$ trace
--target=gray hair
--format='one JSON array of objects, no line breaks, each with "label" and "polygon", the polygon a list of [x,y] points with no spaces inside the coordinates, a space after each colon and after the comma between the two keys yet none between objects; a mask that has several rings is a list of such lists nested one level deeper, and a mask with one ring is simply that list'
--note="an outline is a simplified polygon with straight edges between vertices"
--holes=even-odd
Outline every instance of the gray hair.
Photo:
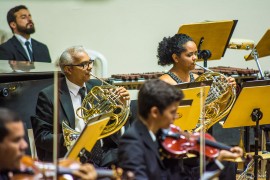
[{"label": "gray hair", "polygon": [[65,65],[68,65],[73,63],[76,58],[77,54],[82,52],[87,53],[83,46],[73,46],[68,48],[61,54],[61,55],[59,59],[58,64],[60,66],[62,73],[64,73],[64,69]]}]

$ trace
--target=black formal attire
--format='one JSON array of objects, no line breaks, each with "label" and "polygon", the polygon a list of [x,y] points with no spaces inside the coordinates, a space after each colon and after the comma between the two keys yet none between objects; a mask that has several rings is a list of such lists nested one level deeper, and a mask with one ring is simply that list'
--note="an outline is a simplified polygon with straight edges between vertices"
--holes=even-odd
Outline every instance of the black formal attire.
[{"label": "black formal attire", "polygon": [[[33,129],[38,156],[42,161],[52,161],[53,153],[53,122],[54,94],[53,96],[54,86],[52,85],[42,90],[39,94],[37,102],[36,111],[36,115],[31,118],[32,125]],[[58,157],[62,157],[66,154],[67,150],[64,144],[64,140],[62,132],[62,122],[64,121],[73,129],[75,129],[75,115],[69,90],[66,83],[66,79],[64,78],[59,80],[58,96],[59,100],[58,119],[59,135],[58,144],[59,152]],[[86,84],[87,91],[88,93],[93,86],[102,85],[100,81],[94,79],[90,79]]]},{"label": "black formal attire", "polygon": [[124,171],[131,171],[135,174],[135,179],[142,180],[153,180],[151,179],[160,180],[176,180],[180,179],[185,180],[190,180],[194,178],[184,171],[183,161],[178,159],[162,159],[159,150],[159,142],[153,140],[146,126],[140,120],[136,120],[121,138],[120,141],[118,151],[118,166],[124,169]]},{"label": "black formal attire", "polygon": [[[185,159],[183,161],[183,172],[186,176],[191,177],[188,179],[192,180],[196,180],[200,179],[200,161],[198,157],[193,157],[195,158],[191,158]],[[236,163],[227,161],[222,161],[224,168],[220,173],[218,177],[219,180],[232,180],[236,179],[237,168]],[[218,168],[217,167],[213,162],[211,162],[206,166],[206,170],[209,171],[214,171]]]},{"label": "black formal attire", "polygon": [[[29,61],[29,58],[25,50],[19,41],[15,36],[14,36],[4,43],[0,45],[0,60],[10,60],[25,61]],[[46,62],[50,63],[51,62],[51,58],[49,52],[49,51],[46,45],[42,43],[35,40],[36,39],[31,38],[32,51],[33,55],[33,61],[40,62]]]},{"label": "black formal attire", "polygon": [[[101,162],[100,166],[105,167],[111,167],[111,165],[113,165],[117,164],[118,160],[118,152],[119,140],[121,137],[122,136],[121,131],[118,132],[108,137],[103,139],[104,144],[103,149],[104,152],[102,161]],[[124,127],[124,131],[126,131],[136,119],[137,115],[137,100],[131,100],[130,105],[130,113],[126,123],[125,123]]]},{"label": "black formal attire", "polygon": [[[118,152],[118,165],[126,171],[133,171],[135,175],[135,179],[164,180],[164,179],[169,180],[181,179],[182,180],[196,180],[200,179],[199,158],[183,159],[169,159],[165,158],[161,160],[159,152],[159,143],[153,141],[147,128],[140,120],[136,120],[122,137],[121,136]],[[234,163],[227,162],[223,162],[225,167],[223,171],[222,170],[219,178],[224,180],[228,180],[235,179],[236,175],[236,171]],[[206,169],[208,171],[216,171],[218,168],[215,163],[211,162],[207,164]]]},{"label": "black formal attire", "polygon": [[10,179],[8,175],[9,172],[7,171],[0,171],[0,180],[9,180]]},{"label": "black formal attire", "polygon": [[158,147],[158,143],[153,141],[147,128],[140,120],[136,120],[131,126],[122,137],[120,140],[118,155],[119,161],[118,165],[125,170],[129,170],[134,172],[135,179],[148,179],[153,180],[168,179],[168,175],[165,167],[163,162],[160,158]]}]

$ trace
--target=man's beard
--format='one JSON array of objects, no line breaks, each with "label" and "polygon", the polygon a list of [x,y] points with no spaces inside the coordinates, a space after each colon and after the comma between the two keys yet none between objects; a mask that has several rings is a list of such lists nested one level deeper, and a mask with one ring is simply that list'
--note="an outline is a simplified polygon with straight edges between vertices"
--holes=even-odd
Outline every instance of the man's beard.
[{"label": "man's beard", "polygon": [[30,28],[25,27],[21,26],[20,27],[17,23],[17,30],[22,33],[24,33],[29,35],[34,33],[35,32],[35,28],[34,25]]}]

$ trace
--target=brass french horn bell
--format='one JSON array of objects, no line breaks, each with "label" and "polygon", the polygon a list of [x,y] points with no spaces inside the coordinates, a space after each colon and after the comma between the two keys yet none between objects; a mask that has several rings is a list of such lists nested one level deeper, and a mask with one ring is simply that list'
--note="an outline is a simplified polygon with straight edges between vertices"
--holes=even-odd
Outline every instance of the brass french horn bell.
[{"label": "brass french horn bell", "polygon": [[223,118],[228,114],[234,103],[236,99],[236,92],[235,88],[232,85],[231,86],[227,80],[226,76],[220,73],[216,72],[204,67],[197,64],[196,65],[206,70],[206,72],[195,79],[195,82],[206,81],[212,80],[213,82],[210,88],[210,90],[207,97],[205,101],[205,111],[203,112],[204,124],[199,123],[197,127],[194,131],[197,132],[201,130],[202,128],[205,132],[206,131],[217,122]]},{"label": "brass french horn bell", "polygon": [[[100,114],[112,112],[112,116],[110,118],[109,122],[104,129],[101,134],[99,138],[100,139],[104,138],[120,130],[126,122],[129,115],[130,109],[129,104],[130,106],[130,101],[128,100],[123,101],[119,95],[115,94],[115,91],[118,87],[110,84],[97,77],[90,73],[90,75],[101,81],[103,85],[93,87],[89,93],[87,94],[82,103],[82,106],[77,109],[76,112],[77,116],[83,119],[86,125],[90,119]],[[64,143],[68,150],[69,150],[71,146],[75,143],[81,132],[78,132],[69,127],[64,121],[62,127],[64,138]]]}]

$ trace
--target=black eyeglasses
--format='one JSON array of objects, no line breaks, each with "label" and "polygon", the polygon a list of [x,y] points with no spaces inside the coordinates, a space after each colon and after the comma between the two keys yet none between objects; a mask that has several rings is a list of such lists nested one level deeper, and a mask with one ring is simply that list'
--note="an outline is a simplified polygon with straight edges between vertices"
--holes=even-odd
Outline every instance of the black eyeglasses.
[{"label": "black eyeglasses", "polygon": [[87,61],[86,61],[79,64],[74,64],[64,65],[67,66],[78,66],[82,68],[82,69],[86,69],[90,67],[89,66],[93,64],[94,60],[89,59],[91,60]]}]

